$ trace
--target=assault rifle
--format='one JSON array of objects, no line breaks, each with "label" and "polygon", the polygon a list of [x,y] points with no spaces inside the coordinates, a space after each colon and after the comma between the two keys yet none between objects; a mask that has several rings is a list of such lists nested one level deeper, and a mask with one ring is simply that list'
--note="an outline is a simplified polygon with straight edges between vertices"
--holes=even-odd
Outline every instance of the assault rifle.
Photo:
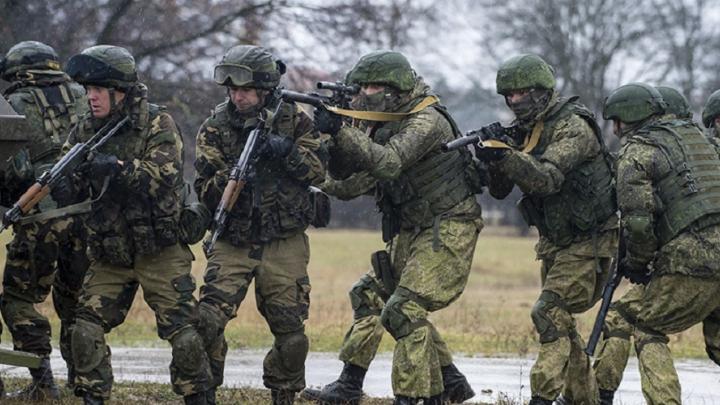
[{"label": "assault rifle", "polygon": [[[215,211],[211,225],[212,233],[203,243],[203,249],[207,255],[212,252],[219,236],[222,234],[225,228],[228,216],[249,179],[250,174],[253,172],[254,167],[267,124],[268,117],[260,117],[258,124],[249,134],[239,158],[231,170],[227,184],[224,190],[220,201]],[[274,119],[279,112],[283,101],[281,100],[278,104],[273,114],[269,119]]]},{"label": "assault rifle", "polygon": [[621,229],[620,231],[618,249],[612,265],[610,277],[603,290],[601,306],[596,316],[592,331],[589,337],[587,345],[584,351],[589,356],[593,356],[597,345],[599,341],[608,311],[615,291],[619,285],[622,279],[626,275],[620,264],[626,253],[625,241]]},{"label": "assault rifle", "polygon": [[111,121],[106,124],[87,141],[75,144],[52,168],[43,172],[18,200],[3,216],[0,232],[18,221],[50,193],[51,189],[63,178],[72,174],[80,165],[88,160],[88,156],[103,145],[129,121],[129,117],[127,116],[117,122]]},{"label": "assault rifle", "polygon": [[475,144],[480,148],[484,148],[482,141],[494,139],[507,143],[509,141],[516,142],[517,134],[516,127],[503,127],[500,122],[495,122],[477,129],[469,131],[462,137],[441,145],[441,150],[445,152],[456,150],[471,144]]},{"label": "assault rifle", "polygon": [[281,90],[281,96],[285,101],[302,103],[311,105],[317,108],[322,108],[329,105],[344,108],[348,107],[353,96],[359,93],[360,88],[356,85],[346,85],[341,82],[325,82],[321,81],[316,84],[317,89],[332,91],[330,96],[320,94],[315,92],[309,93],[303,93],[286,90]]}]

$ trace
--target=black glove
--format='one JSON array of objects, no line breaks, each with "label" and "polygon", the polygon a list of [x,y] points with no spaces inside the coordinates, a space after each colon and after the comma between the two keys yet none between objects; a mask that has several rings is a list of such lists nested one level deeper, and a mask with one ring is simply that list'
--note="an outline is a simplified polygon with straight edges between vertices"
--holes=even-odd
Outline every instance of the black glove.
[{"label": "black glove", "polygon": [[505,148],[482,147],[478,145],[474,145],[475,150],[475,154],[478,160],[485,162],[491,162],[498,161],[504,158],[508,154],[509,150]]},{"label": "black glove", "polygon": [[50,192],[52,199],[56,202],[59,207],[63,207],[69,205],[75,201],[75,189],[71,179],[67,176],[63,176],[52,188]]},{"label": "black glove", "polygon": [[651,276],[649,271],[647,265],[643,265],[626,257],[621,260],[619,265],[619,269],[621,270],[631,283],[638,284],[647,284],[650,280]]},{"label": "black glove", "polygon": [[263,143],[260,147],[260,155],[269,159],[279,159],[287,157],[292,151],[296,147],[293,139],[292,138],[270,133],[265,138]]},{"label": "black glove", "polygon": [[92,179],[101,179],[107,176],[111,177],[111,178],[118,174],[121,169],[116,156],[100,153],[96,153],[92,160],[83,164],[79,169],[80,171],[84,173]]},{"label": "black glove", "polygon": [[334,137],[342,126],[342,117],[338,115],[331,112],[324,108],[317,108],[314,113],[314,126],[315,130],[321,133],[325,133],[330,135]]},{"label": "black glove", "polygon": [[499,140],[506,135],[506,129],[502,126],[500,122],[495,122],[481,128],[480,130],[481,134],[481,138],[484,140]]}]

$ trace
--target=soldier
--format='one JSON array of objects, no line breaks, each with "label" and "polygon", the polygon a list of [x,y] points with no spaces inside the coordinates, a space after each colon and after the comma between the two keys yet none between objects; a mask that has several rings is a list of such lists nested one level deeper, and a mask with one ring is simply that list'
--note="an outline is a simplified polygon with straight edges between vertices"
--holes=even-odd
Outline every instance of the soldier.
[{"label": "soldier", "polygon": [[276,90],[286,66],[267,50],[259,46],[240,45],[230,48],[215,67],[214,82],[227,88],[228,99],[215,107],[210,117],[202,124],[197,136],[195,190],[202,201],[212,210],[217,206],[228,181],[228,175],[242,152],[249,134],[262,120],[266,120],[266,131],[258,149],[253,178],[243,189],[229,215],[225,230],[208,256],[208,261],[200,296],[201,330],[211,363],[214,387],[221,386],[227,346],[223,331],[245,297],[250,283],[254,278],[257,306],[276,340],[264,361],[263,382],[271,391],[273,404],[293,404],[296,393],[305,387],[305,361],[308,350],[308,341],[304,329],[304,322],[308,317],[310,285],[307,269],[310,253],[306,230],[313,216],[309,186],[321,183],[325,175],[326,149],[310,120],[295,104],[282,102]]},{"label": "soldier", "polygon": [[[614,306],[611,306],[606,317],[603,336],[593,367],[598,385],[601,405],[612,405],[614,395],[620,384],[630,355],[631,347],[630,338],[633,332],[633,328],[617,311]],[[678,120],[684,120],[689,123],[693,123],[691,110],[686,98],[680,92],[670,87],[658,86],[654,87],[660,94],[667,106],[664,113],[655,119],[659,122],[663,121],[673,125],[679,124]],[[636,284],[626,293],[626,297],[636,297],[641,295],[644,288],[643,284]]]},{"label": "soldier", "polygon": [[720,133],[718,129],[720,126],[720,89],[711,94],[707,100],[702,112],[702,121],[707,131],[705,134],[720,154]]},{"label": "soldier", "polygon": [[582,404],[598,403],[598,391],[588,357],[582,350],[585,345],[575,326],[574,315],[589,310],[600,297],[609,275],[609,268],[617,243],[617,217],[610,156],[603,142],[601,132],[591,112],[577,101],[577,97],[562,98],[555,89],[555,80],[553,68],[538,56],[527,54],[511,58],[500,66],[496,80],[497,90],[516,117],[513,127],[495,135],[496,139],[508,144],[509,148],[477,148],[476,155],[488,163],[491,196],[503,200],[516,185],[525,194],[518,205],[527,222],[538,229],[541,238],[536,246],[537,258],[542,261],[541,272],[542,291],[530,313],[541,343],[539,353],[530,375],[532,396],[530,404],[551,404],[561,394],[566,401]]},{"label": "soldier", "polygon": [[[74,79],[85,86],[92,114],[84,117],[65,145],[66,149],[79,142],[85,142],[105,124],[120,125],[120,130],[93,154],[93,158],[80,172],[78,183],[88,184],[97,202],[86,220],[91,265],[84,280],[75,326],[72,333],[72,351],[76,366],[76,395],[83,397],[86,404],[100,404],[110,396],[113,380],[109,349],[103,335],[123,322],[133,301],[138,285],[142,286],[145,300],[155,313],[159,338],[170,341],[173,353],[170,371],[174,392],[185,397],[185,404],[206,404],[205,391],[209,388],[210,372],[207,357],[196,329],[198,318],[197,303],[193,295],[195,281],[190,273],[192,254],[187,245],[178,240],[178,219],[181,207],[182,181],[182,139],[171,116],[158,106],[147,102],[147,87],[138,81],[134,58],[125,48],[98,44],[69,59],[67,71]],[[119,123],[125,117],[130,119],[124,124]]]},{"label": "soldier", "polygon": [[[14,236],[8,248],[3,280],[3,294],[0,309],[13,338],[14,349],[30,352],[43,357],[40,368],[30,370],[33,382],[27,387],[8,396],[28,400],[59,399],[59,394],[49,363],[51,329],[47,318],[36,310],[34,305],[43,302],[52,291],[54,307],[61,321],[60,342],[61,353],[68,366],[68,385],[72,385],[75,368],[70,351],[70,330],[75,321],[75,309],[84,274],[88,266],[80,221],[71,218],[18,223],[14,227]],[[82,87],[75,83],[61,70],[56,52],[48,45],[34,41],[25,41],[17,44],[8,51],[0,70],[2,79],[11,83],[4,93],[15,110],[24,115],[30,127],[28,146],[12,157],[3,181],[5,202],[11,204],[29,187],[40,174],[51,167],[59,158],[62,145],[71,129],[87,111],[87,102]],[[71,197],[65,188],[59,187],[32,213],[47,212],[66,203]]]},{"label": "soldier", "polygon": [[383,238],[388,247],[372,256],[373,270],[361,278],[349,292],[355,319],[343,342],[339,357],[344,367],[339,379],[320,390],[305,389],[304,397],[323,403],[358,403],[362,395],[362,386],[366,372],[375,355],[385,330],[396,340],[393,362],[392,383],[396,404],[439,404],[445,402],[459,403],[475,395],[466,379],[453,364],[451,352],[427,317],[430,313],[446,307],[459,298],[465,288],[478,235],[482,227],[481,210],[474,196],[478,186],[474,170],[465,171],[471,159],[469,151],[441,153],[440,145],[461,136],[455,123],[426,83],[417,76],[406,58],[397,51],[376,51],[362,57],[347,75],[348,84],[361,86],[352,107],[366,117],[357,128],[342,124],[341,117],[323,109],[315,112],[316,129],[334,138],[330,169],[337,180],[331,179],[323,186],[327,192],[345,199],[373,192],[383,216]]},{"label": "soldier", "polygon": [[[720,202],[717,197],[720,186],[720,161],[712,146],[695,125],[686,121],[660,121],[666,105],[658,91],[653,87],[640,83],[631,83],[615,89],[605,101],[603,118],[613,121],[614,132],[624,143],[618,156],[617,187],[618,202],[622,218],[621,228],[626,242],[625,258],[619,264],[631,282],[644,284],[632,289],[613,305],[617,316],[606,323],[604,350],[599,361],[603,361],[612,342],[632,334],[639,361],[642,387],[646,401],[651,404],[681,404],[680,386],[668,346],[667,334],[680,332],[702,321],[707,353],[714,362],[720,365],[720,269]],[[603,403],[611,404],[611,397]]]}]

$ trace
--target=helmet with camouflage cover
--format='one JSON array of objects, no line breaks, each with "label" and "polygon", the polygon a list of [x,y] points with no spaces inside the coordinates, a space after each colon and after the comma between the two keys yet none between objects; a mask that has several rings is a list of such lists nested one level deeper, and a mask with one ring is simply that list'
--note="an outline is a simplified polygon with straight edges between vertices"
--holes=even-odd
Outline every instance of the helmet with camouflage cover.
[{"label": "helmet with camouflage cover", "polygon": [[498,94],[505,95],[514,90],[531,89],[543,89],[550,90],[554,89],[556,82],[554,74],[554,69],[538,55],[530,54],[523,54],[511,58],[502,63],[498,70],[496,78],[496,90]]},{"label": "helmet with camouflage cover", "polygon": [[703,123],[706,128],[711,128],[715,119],[720,116],[720,90],[717,90],[711,94],[707,100],[702,113],[702,119]]},{"label": "helmet with camouflage cover", "polygon": [[667,108],[667,104],[658,90],[651,86],[644,83],[630,83],[619,87],[611,92],[605,101],[603,111],[603,118],[607,120],[618,120],[624,123],[634,123],[642,121],[654,115],[661,114],[665,112]]},{"label": "helmet with camouflage cover", "polygon": [[355,84],[359,85],[368,84],[372,84],[389,85],[403,92],[409,91],[414,88],[416,81],[416,75],[409,62],[403,54],[393,51],[382,50],[372,52],[363,56],[346,76],[346,80],[347,84]]},{"label": "helmet with camouflage cover", "polygon": [[0,63],[0,73],[5,81],[12,81],[16,73],[27,70],[49,70],[60,71],[59,57],[53,48],[43,43],[36,41],[23,41],[10,48]]},{"label": "helmet with camouflage cover", "polygon": [[686,98],[676,89],[666,86],[657,86],[655,87],[661,95],[663,99],[667,104],[667,108],[666,112],[676,115],[679,118],[692,118],[692,112],[689,104]]},{"label": "helmet with camouflage cover", "polygon": [[98,45],[86,49],[70,58],[67,64],[66,71],[71,78],[83,85],[95,85],[110,88],[126,89],[135,85],[138,80],[135,62],[134,58],[127,49],[121,47],[108,45]]},{"label": "helmet with camouflage cover", "polygon": [[238,45],[230,48],[224,55],[221,61],[215,66],[214,75],[214,81],[219,85],[265,89],[272,89],[278,86],[282,75],[286,70],[286,65],[265,48],[251,45]]}]

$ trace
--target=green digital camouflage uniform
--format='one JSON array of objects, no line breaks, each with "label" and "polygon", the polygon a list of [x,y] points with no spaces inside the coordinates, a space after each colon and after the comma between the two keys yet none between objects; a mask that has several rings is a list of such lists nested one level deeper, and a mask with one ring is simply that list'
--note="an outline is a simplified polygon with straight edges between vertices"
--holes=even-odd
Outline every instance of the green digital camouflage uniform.
[{"label": "green digital camouflage uniform", "polygon": [[[720,286],[720,236],[720,202],[710,194],[716,187],[720,161],[698,128],[689,121],[651,118],[643,127],[628,134],[618,160],[617,194],[628,245],[627,256],[641,265],[649,264],[652,270],[648,284],[635,286],[619,300],[615,302],[605,324],[604,337],[595,366],[599,388],[612,391],[618,388],[630,348],[629,337],[633,336],[639,360],[643,393],[648,404],[681,404],[680,386],[667,343],[667,334],[678,333],[702,321],[707,353],[720,366],[720,298],[717,293]],[[681,200],[669,199],[676,191],[672,181],[678,167],[686,163],[690,168],[685,176],[689,180],[679,185],[682,193],[683,185],[692,191]]]},{"label": "green digital camouflage uniform", "polygon": [[[116,156],[123,164],[118,174],[110,182],[106,192],[94,206],[86,221],[91,265],[84,280],[77,322],[72,334],[72,345],[77,371],[77,394],[101,398],[109,398],[113,380],[109,348],[106,344],[104,335],[123,322],[134,299],[138,286],[142,286],[144,299],[155,313],[159,338],[170,341],[173,356],[170,371],[174,392],[185,396],[206,391],[210,384],[210,370],[202,339],[196,330],[198,319],[197,303],[193,295],[196,285],[190,271],[193,258],[188,246],[178,241],[177,223],[181,207],[183,151],[182,139],[171,116],[157,106],[147,102],[147,88],[140,83],[124,89],[127,97],[107,119],[100,120],[87,116],[80,123],[79,130],[69,137],[65,150],[76,143],[87,141],[103,124],[130,115],[130,121],[99,149],[99,153]],[[103,178],[83,179],[89,183],[96,196],[102,188]],[[91,48],[96,54],[111,53],[100,46]],[[82,54],[94,55],[88,49]]]},{"label": "green digital camouflage uniform", "polygon": [[[306,114],[293,104],[283,103],[277,115],[273,116],[278,101],[272,93],[267,93],[264,114],[270,117],[267,126],[271,133],[293,139],[294,145],[289,155],[283,158],[259,159],[252,179],[244,188],[229,215],[225,229],[208,258],[208,263],[201,292],[201,330],[207,346],[213,374],[213,387],[222,384],[227,345],[224,335],[225,325],[234,318],[253,278],[258,309],[264,317],[276,341],[264,360],[263,379],[265,386],[276,392],[298,392],[305,387],[305,360],[308,350],[308,340],[304,331],[304,322],[307,318],[311,286],[307,271],[310,253],[306,230],[313,216],[309,187],[321,183],[325,176],[326,148]],[[250,132],[258,123],[257,118],[242,116],[232,102],[228,100],[216,106],[212,115],[202,125],[197,136],[195,188],[201,201],[213,211],[218,204],[228,180],[228,175],[241,153]]]},{"label": "green digital camouflage uniform", "polygon": [[538,143],[531,151],[511,150],[502,160],[489,163],[490,192],[495,198],[504,199],[516,184],[525,195],[519,205],[528,223],[538,228],[541,237],[536,247],[537,258],[542,261],[541,272],[542,292],[531,313],[541,344],[538,357],[530,373],[532,395],[542,401],[552,401],[562,392],[565,398],[580,404],[595,404],[598,400],[598,391],[588,357],[583,351],[584,343],[576,328],[574,315],[589,310],[599,299],[608,277],[610,264],[617,245],[617,229],[611,171],[599,139],[600,133],[591,114],[572,99],[559,98],[554,92],[546,108],[529,124],[529,128],[542,128]]},{"label": "green digital camouflage uniform", "polygon": [[[475,200],[474,193],[465,177],[464,169],[468,163],[460,152],[440,153],[439,145],[452,140],[458,135],[442,107],[435,104],[396,122],[363,123],[368,129],[369,136],[360,129],[352,127],[342,127],[335,138],[335,150],[330,167],[344,173],[356,172],[344,180],[327,179],[323,190],[344,200],[374,191],[387,228],[395,228],[386,247],[392,267],[392,286],[387,285],[372,271],[363,276],[349,292],[355,320],[342,343],[339,360],[367,369],[375,355],[385,329],[396,339],[392,371],[392,386],[395,397],[428,398],[438,396],[444,389],[441,368],[452,365],[451,352],[435,328],[427,319],[429,313],[446,307],[459,298],[465,288],[478,235],[483,226],[480,207]],[[406,114],[432,93],[429,87],[418,78],[405,103],[390,111]]]},{"label": "green digital camouflage uniform", "polygon": [[717,126],[715,125],[715,121],[720,115],[720,90],[715,90],[708,98],[702,112],[702,122],[706,129],[706,134],[708,138],[720,155],[720,135]]},{"label": "green digital camouflage uniform", "polygon": [[[47,317],[37,311],[34,305],[45,301],[52,290],[54,307],[61,321],[60,340],[61,353],[66,362],[71,375],[74,367],[70,350],[70,330],[75,320],[75,309],[84,274],[88,266],[82,227],[74,217],[53,220],[33,221],[15,225],[13,239],[8,246],[3,281],[3,294],[0,309],[12,335],[14,348],[48,357],[51,351],[51,329]],[[88,109],[83,89],[60,70],[52,48],[37,42],[25,41],[10,49],[2,78],[11,83],[3,94],[18,113],[24,115],[30,127],[28,146],[12,158],[3,180],[5,204],[13,204],[38,177],[58,160],[62,145],[71,129]],[[56,202],[48,196],[30,215],[49,211],[57,207]]]}]

